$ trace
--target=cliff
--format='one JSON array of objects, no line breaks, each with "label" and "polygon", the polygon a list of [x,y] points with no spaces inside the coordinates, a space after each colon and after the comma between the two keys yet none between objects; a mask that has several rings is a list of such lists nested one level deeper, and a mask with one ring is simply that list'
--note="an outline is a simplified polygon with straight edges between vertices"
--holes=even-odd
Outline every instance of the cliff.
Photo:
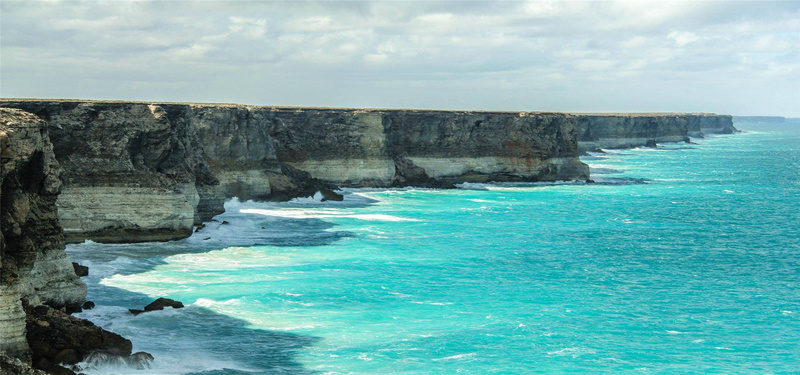
[{"label": "cliff", "polygon": [[689,125],[689,136],[700,138],[712,134],[733,134],[740,131],[733,126],[733,116],[728,115],[706,114],[688,114]]},{"label": "cliff", "polygon": [[25,314],[22,307],[23,300],[32,305],[46,304],[58,308],[76,308],[84,302],[86,294],[86,285],[78,279],[64,250],[64,238],[57,213],[56,202],[61,186],[59,177],[60,169],[55,157],[46,126],[38,117],[17,109],[0,108],[0,140],[2,163],[0,170],[0,258],[2,262],[0,269],[0,350],[13,355],[25,354],[29,349],[25,334]]},{"label": "cliff", "polygon": [[732,116],[711,114],[640,113],[642,114],[577,114],[578,136],[578,146],[581,153],[601,149],[610,149],[627,148],[643,146],[654,146],[660,143],[671,142],[688,142],[691,137],[703,137],[708,134],[731,134],[739,131],[733,126]]},{"label": "cliff", "polygon": [[223,104],[189,104],[3,99],[0,107],[18,108],[35,114],[46,121],[57,159],[64,168],[63,191],[57,202],[62,225],[69,241],[129,242],[181,238],[191,233],[193,226],[223,211],[222,204],[227,198],[278,200],[312,194],[317,190],[336,187],[445,186],[468,181],[550,181],[588,178],[588,167],[578,160],[575,117],[558,113],[383,110],[263,107]]}]

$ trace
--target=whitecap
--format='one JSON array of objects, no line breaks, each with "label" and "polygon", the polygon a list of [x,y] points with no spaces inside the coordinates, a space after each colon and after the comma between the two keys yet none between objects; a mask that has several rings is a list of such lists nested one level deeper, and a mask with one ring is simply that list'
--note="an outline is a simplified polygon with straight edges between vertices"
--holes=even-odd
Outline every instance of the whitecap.
[{"label": "whitecap", "polygon": [[595,351],[591,349],[575,347],[569,347],[560,350],[548,352],[547,354],[553,356],[570,356],[576,358],[582,355],[595,353]]},{"label": "whitecap", "polygon": [[464,353],[446,357],[433,359],[433,361],[453,361],[470,360],[474,360],[476,353]]},{"label": "whitecap", "polygon": [[431,305],[438,306],[443,306],[452,305],[455,303],[449,302],[442,302],[424,301],[410,301],[410,303],[417,304]]},{"label": "whitecap", "polygon": [[406,221],[418,221],[420,220],[409,218],[404,218],[396,216],[384,214],[355,214],[344,211],[334,210],[315,210],[293,209],[242,209],[238,212],[249,214],[257,214],[267,216],[280,217],[298,219],[340,218],[350,218],[367,221],[391,221],[395,222]]}]

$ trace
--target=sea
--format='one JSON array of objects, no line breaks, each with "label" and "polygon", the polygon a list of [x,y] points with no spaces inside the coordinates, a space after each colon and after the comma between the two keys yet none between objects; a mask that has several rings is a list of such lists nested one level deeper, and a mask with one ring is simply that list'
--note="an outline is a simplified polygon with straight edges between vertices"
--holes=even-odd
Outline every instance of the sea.
[{"label": "sea", "polygon": [[[736,124],[743,132],[648,148],[605,150],[581,158],[591,167],[593,182],[464,184],[453,190],[421,189],[343,189],[343,202],[322,202],[319,196],[278,203],[230,200],[225,211],[186,239],[172,242],[111,245],[87,242],[66,247],[72,260],[90,267],[88,298],[98,306],[77,315],[132,340],[135,351],[151,352],[155,359],[146,370],[96,360],[80,364],[85,374],[523,374],[536,373],[693,374],[800,374],[800,124]],[[140,309],[160,296],[180,301],[187,307],[132,315],[127,309]]]}]

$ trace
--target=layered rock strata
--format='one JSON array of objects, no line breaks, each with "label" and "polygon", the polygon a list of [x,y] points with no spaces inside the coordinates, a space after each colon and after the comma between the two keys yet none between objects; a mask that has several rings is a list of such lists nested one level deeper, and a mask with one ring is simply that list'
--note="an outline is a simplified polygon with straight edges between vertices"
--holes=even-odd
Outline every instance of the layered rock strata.
[{"label": "layered rock strata", "polygon": [[699,114],[689,114],[688,117],[689,122],[688,127],[690,137],[702,138],[706,135],[717,134],[733,134],[740,131],[733,126],[733,116],[728,115],[706,114],[701,113]]},{"label": "layered rock strata", "polygon": [[578,140],[578,147],[581,152],[592,151],[602,149],[611,149],[628,148],[644,146],[654,146],[660,143],[673,142],[688,142],[691,137],[703,137],[708,134],[729,134],[737,132],[729,115],[703,114],[644,113],[640,114],[577,114]]},{"label": "layered rock strata", "polygon": [[59,166],[54,155],[47,128],[42,120],[32,114],[16,109],[0,108],[0,141],[2,161],[0,169],[0,260],[3,264],[0,268],[0,350],[15,356],[24,355],[29,349],[25,334],[25,314],[22,308],[22,300],[32,305],[44,304],[57,308],[75,309],[83,304],[86,294],[86,285],[78,279],[64,250],[64,238],[57,214],[56,202],[61,186]]},{"label": "layered rock strata", "polygon": [[236,105],[61,101],[57,100],[1,100],[0,107],[19,108],[35,114],[47,122],[56,156],[64,168],[64,188],[57,204],[68,241],[80,241],[86,238],[103,242],[126,242],[175,239],[187,236],[195,225],[223,211],[222,202],[232,197],[243,199],[282,200],[334,187],[445,186],[468,181],[542,181],[588,179],[588,167],[578,160],[575,117],[558,113],[383,110],[260,107]]}]

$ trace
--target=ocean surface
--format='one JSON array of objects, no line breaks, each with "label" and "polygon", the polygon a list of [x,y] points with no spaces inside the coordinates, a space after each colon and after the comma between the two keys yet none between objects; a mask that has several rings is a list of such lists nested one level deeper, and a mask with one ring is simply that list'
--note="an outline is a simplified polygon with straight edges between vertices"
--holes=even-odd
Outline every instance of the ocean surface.
[{"label": "ocean surface", "polygon": [[[149,370],[138,370],[106,364],[84,364],[86,374],[442,374],[611,373],[674,373],[775,374],[800,372],[800,126],[779,130],[736,124],[746,132],[648,148],[610,150],[582,158],[591,167],[595,183],[515,184],[466,184],[455,190],[402,189],[384,190],[344,189],[344,202],[322,202],[309,198],[283,203],[227,202],[226,212],[187,239],[175,242],[119,245],[88,243],[67,246],[70,258],[90,267],[89,296],[99,307],[78,315],[133,340],[134,350],[152,353],[156,358]],[[126,309],[141,308],[159,296],[181,300],[187,307],[132,316]]]}]

